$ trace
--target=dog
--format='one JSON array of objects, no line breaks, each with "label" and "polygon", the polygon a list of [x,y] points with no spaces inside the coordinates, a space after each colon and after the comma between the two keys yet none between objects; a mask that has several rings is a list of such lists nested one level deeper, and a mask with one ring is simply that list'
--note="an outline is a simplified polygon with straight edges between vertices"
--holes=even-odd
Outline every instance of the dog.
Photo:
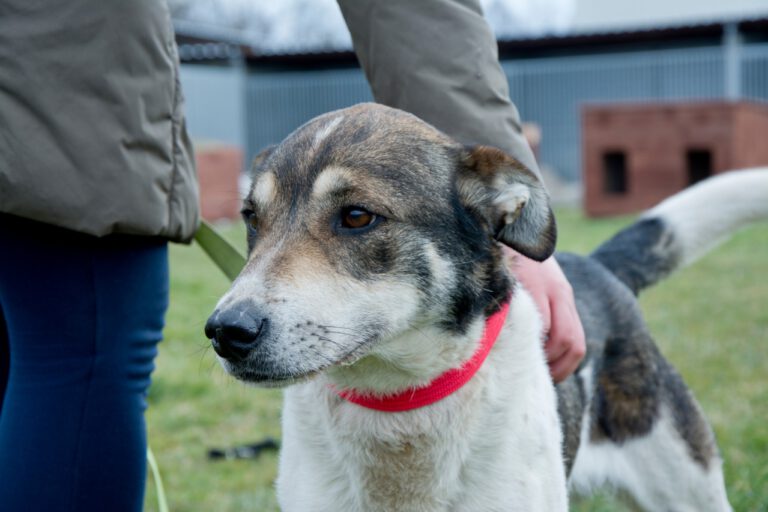
[{"label": "dog", "polygon": [[655,346],[635,299],[638,292],[689,263],[742,225],[768,216],[768,170],[736,172],[705,181],[660,204],[587,257],[557,253],[557,259],[572,285],[588,344],[587,355],[576,374],[554,387],[542,349],[542,323],[530,294],[509,274],[501,243],[532,259],[543,261],[555,252],[556,226],[546,191],[534,174],[497,148],[461,145],[412,115],[380,105],[364,104],[316,117],[256,159],[252,187],[244,203],[249,255],[246,264],[207,322],[205,332],[227,373],[248,384],[285,388],[282,445],[276,489],[283,511],[566,511],[569,491],[582,494],[604,484],[620,489],[637,507],[651,511],[730,511],[715,437],[688,388]]}]

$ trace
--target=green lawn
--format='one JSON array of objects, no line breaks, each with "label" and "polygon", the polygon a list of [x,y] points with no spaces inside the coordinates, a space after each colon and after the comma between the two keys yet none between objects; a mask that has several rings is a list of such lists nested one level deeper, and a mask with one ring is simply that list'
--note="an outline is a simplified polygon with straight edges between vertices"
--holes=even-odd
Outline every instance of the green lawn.
[{"label": "green lawn", "polygon": [[[681,372],[713,423],[725,461],[726,481],[734,510],[766,512],[768,503],[768,224],[743,231],[723,246],[689,268],[642,295],[643,310],[662,350]],[[205,320],[229,282],[197,247],[174,246],[171,250],[171,304],[150,395],[148,417],[149,438],[163,476],[171,512],[194,511],[277,511],[272,485],[276,471],[276,456],[268,453],[257,460],[210,462],[206,459],[207,448],[251,442],[267,435],[279,437],[280,392],[246,387],[223,374],[202,331]],[[576,211],[559,211],[559,249],[582,253],[590,250],[632,219],[586,220]],[[624,510],[606,494],[578,505],[577,510],[611,511]],[[148,511],[158,510],[153,485],[150,479],[145,504]],[[225,231],[242,246],[240,226]]]}]

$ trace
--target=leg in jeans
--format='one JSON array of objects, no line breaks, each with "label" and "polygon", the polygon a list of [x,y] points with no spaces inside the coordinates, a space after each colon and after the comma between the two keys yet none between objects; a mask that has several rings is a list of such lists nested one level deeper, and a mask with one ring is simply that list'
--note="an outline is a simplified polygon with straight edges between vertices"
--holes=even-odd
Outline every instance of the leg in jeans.
[{"label": "leg in jeans", "polygon": [[0,215],[0,306],[6,323],[0,336],[0,352],[9,351],[9,366],[0,365],[0,390],[5,382],[5,393],[0,412],[0,501],[4,510],[45,511],[141,511],[146,474],[145,398],[160,338],[168,299],[167,244],[163,241],[144,238],[112,237],[97,239],[33,223],[16,223]]}]

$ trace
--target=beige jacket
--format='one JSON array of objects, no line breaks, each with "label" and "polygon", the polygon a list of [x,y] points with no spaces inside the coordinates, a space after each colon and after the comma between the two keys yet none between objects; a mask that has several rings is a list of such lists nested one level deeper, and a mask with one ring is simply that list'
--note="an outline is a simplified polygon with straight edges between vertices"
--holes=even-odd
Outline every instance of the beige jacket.
[{"label": "beige jacket", "polygon": [[24,0],[4,0],[0,5],[0,211],[98,236],[115,233],[157,236],[176,241],[189,241],[198,225],[198,193],[191,146],[185,129],[178,75],[178,60],[167,5],[159,0],[49,0],[41,3]]},{"label": "beige jacket", "polygon": [[483,15],[479,0],[337,0],[351,33],[355,51],[369,81],[375,101],[412,113],[464,144],[487,144],[503,149],[538,175],[538,168],[533,154],[522,132],[518,111],[510,99],[507,79],[499,63],[496,39]]}]

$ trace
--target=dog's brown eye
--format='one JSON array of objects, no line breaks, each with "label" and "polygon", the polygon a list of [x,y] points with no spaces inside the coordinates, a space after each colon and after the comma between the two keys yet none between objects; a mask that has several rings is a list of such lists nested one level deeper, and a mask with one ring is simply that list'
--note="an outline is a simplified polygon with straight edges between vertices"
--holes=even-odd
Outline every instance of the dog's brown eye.
[{"label": "dog's brown eye", "polygon": [[361,228],[369,226],[377,219],[376,215],[361,208],[354,207],[343,209],[341,220],[342,227],[352,229]]},{"label": "dog's brown eye", "polygon": [[245,222],[249,229],[253,230],[257,229],[258,225],[258,219],[254,211],[249,209],[244,209],[241,213]]}]

